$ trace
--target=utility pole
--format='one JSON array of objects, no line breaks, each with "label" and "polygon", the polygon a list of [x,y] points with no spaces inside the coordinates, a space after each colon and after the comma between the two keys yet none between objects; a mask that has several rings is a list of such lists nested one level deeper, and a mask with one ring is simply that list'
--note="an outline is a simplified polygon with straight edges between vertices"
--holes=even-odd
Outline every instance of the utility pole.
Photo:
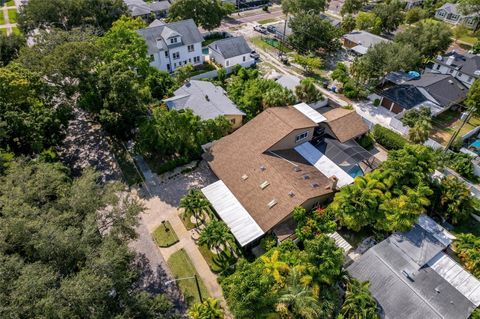
[{"label": "utility pole", "polygon": [[476,108],[474,107],[472,107],[468,109],[467,114],[463,120],[461,125],[460,126],[455,132],[452,136],[447,144],[447,145],[444,150],[446,152],[448,151],[454,142],[458,135],[460,131],[463,127],[471,118],[476,110]]},{"label": "utility pole", "polygon": [[197,289],[199,295],[200,303],[203,303],[203,300],[199,284],[198,279],[196,274],[195,273],[194,277]]}]

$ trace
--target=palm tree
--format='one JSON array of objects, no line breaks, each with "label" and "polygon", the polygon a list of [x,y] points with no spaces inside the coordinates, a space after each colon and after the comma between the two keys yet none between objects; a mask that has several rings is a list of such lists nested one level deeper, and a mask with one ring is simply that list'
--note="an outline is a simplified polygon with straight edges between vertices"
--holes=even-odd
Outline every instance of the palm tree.
[{"label": "palm tree", "polygon": [[341,313],[345,319],[353,318],[351,319],[374,319],[379,318],[377,310],[377,304],[375,300],[371,294],[369,290],[369,282],[361,282],[353,278],[352,278],[347,285],[347,288],[344,302],[342,306]]},{"label": "palm tree", "polygon": [[418,144],[423,144],[428,138],[432,127],[429,121],[420,121],[410,128],[408,132],[408,137],[411,142]]},{"label": "palm tree", "polygon": [[322,308],[318,300],[313,295],[311,289],[300,282],[301,278],[300,273],[294,268],[291,273],[289,278],[289,282],[283,291],[281,291],[278,301],[276,309],[282,317],[293,318],[313,319],[323,317],[323,313]]},{"label": "palm tree", "polygon": [[458,222],[467,218],[473,210],[473,202],[469,190],[463,182],[454,176],[450,175],[443,178],[440,184],[441,193],[440,198],[440,203],[447,218],[451,219],[453,224],[457,224]]},{"label": "palm tree", "polygon": [[229,229],[227,225],[223,221],[213,220],[201,231],[199,239],[199,244],[208,246],[210,249],[214,249],[219,252],[221,244],[222,245],[226,246],[227,243],[234,241],[234,238]]},{"label": "palm tree", "polygon": [[271,255],[271,257],[267,257],[266,255],[261,256],[261,259],[264,264],[264,272],[267,274],[272,275],[272,276],[277,283],[282,284],[283,284],[283,274],[285,274],[289,269],[288,265],[284,262],[279,260],[279,252],[278,250],[274,250],[274,251]]},{"label": "palm tree", "polygon": [[202,216],[203,212],[207,211],[210,207],[210,203],[198,189],[191,189],[180,201],[179,207],[183,208],[185,216],[192,215],[195,217],[197,226],[198,226],[198,222],[200,217]]},{"label": "palm tree", "polygon": [[306,78],[302,80],[301,80],[300,84],[295,88],[295,93],[300,101],[307,103],[313,103],[323,99],[322,95],[318,89],[316,87],[313,80],[310,78]]},{"label": "palm tree", "polygon": [[220,305],[219,300],[212,298],[208,298],[202,302],[204,303],[196,303],[190,308],[188,312],[188,316],[192,319],[224,319],[224,314],[223,310]]}]

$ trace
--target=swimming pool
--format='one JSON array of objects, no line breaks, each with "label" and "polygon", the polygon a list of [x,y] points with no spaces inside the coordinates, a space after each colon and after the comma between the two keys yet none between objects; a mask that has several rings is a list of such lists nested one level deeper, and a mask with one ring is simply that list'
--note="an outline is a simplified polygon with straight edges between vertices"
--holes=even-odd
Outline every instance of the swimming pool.
[{"label": "swimming pool", "polygon": [[478,140],[476,140],[472,143],[469,145],[469,149],[473,149],[474,152],[480,155],[480,140],[476,139]]},{"label": "swimming pool", "polygon": [[354,167],[350,169],[347,173],[353,178],[357,177],[358,176],[363,176],[364,174],[363,170],[361,169],[359,165],[355,165]]}]

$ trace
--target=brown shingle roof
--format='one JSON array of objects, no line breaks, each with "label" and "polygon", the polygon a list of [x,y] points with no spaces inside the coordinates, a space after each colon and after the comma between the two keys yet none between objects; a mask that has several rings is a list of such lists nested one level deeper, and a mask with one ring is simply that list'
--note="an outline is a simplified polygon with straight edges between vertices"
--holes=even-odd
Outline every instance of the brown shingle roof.
[{"label": "brown shingle roof", "polygon": [[335,108],[322,114],[327,120],[326,124],[328,125],[335,136],[341,143],[343,143],[351,139],[359,136],[368,132],[368,126],[358,114],[354,110],[350,110],[342,108]]},{"label": "brown shingle roof", "polygon": [[[211,151],[207,159],[212,170],[225,184],[264,231],[268,231],[289,215],[295,206],[301,205],[308,199],[330,194],[331,190],[327,188],[330,184],[330,180],[307,161],[293,149],[270,152],[268,149],[294,130],[316,126],[317,125],[293,108],[270,108],[263,112],[229,136],[224,137],[211,147]],[[277,204],[270,209],[267,204],[275,199]],[[268,186],[263,189],[259,186],[264,182],[269,182]],[[242,176],[249,176],[244,180]],[[306,174],[309,178],[303,178]]]}]

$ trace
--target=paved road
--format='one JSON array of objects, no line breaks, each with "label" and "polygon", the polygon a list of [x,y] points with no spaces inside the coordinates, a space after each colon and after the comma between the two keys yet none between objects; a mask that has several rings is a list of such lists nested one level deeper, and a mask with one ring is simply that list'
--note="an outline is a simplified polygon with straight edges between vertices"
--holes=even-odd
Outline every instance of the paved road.
[{"label": "paved road", "polygon": [[229,18],[225,19],[220,28],[224,29],[241,25],[242,24],[255,22],[267,19],[279,19],[284,16],[280,6],[276,6],[271,7],[269,12],[266,12],[261,9],[251,10],[253,11],[247,11],[236,14],[232,14]]}]

